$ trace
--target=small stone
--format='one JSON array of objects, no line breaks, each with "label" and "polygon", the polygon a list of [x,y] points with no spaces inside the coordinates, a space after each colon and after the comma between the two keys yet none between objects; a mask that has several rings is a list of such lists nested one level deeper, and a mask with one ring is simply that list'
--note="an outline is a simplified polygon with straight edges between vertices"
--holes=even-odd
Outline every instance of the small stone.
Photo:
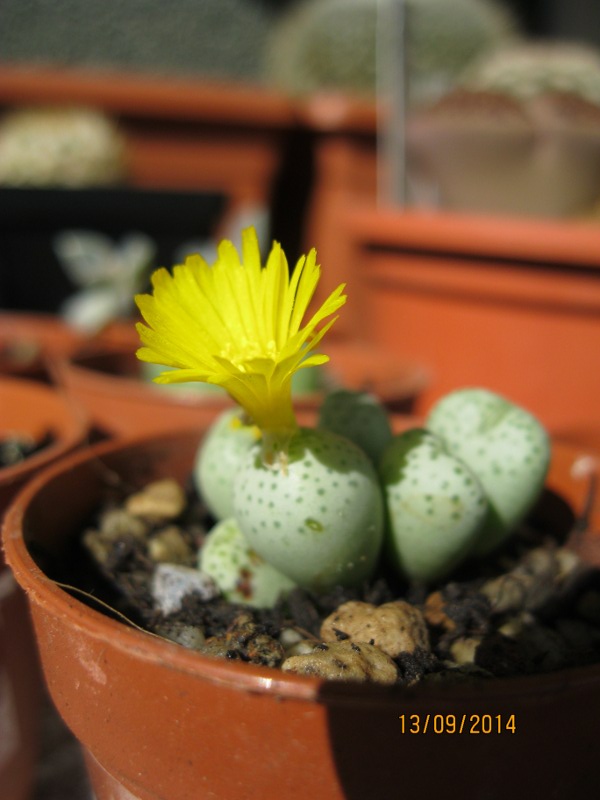
[{"label": "small stone", "polygon": [[449,651],[454,662],[459,665],[475,663],[477,649],[481,643],[481,639],[474,637],[461,637],[453,642]]},{"label": "small stone", "polygon": [[165,479],[150,483],[141,491],[129,496],[125,504],[125,508],[128,513],[153,523],[167,522],[175,519],[184,511],[186,504],[186,496],[182,487],[174,479]]},{"label": "small stone", "polygon": [[82,536],[82,541],[84,546],[96,562],[101,565],[106,565],[111,555],[112,549],[110,542],[107,542],[100,531],[95,529],[87,529]]},{"label": "small stone", "polygon": [[137,539],[143,539],[147,535],[149,528],[148,524],[141,519],[128,512],[122,508],[115,508],[108,510],[102,514],[100,521],[100,531],[106,540],[114,541],[122,538],[126,536],[131,536]]},{"label": "small stone", "polygon": [[488,581],[481,587],[480,591],[491,603],[492,611],[497,614],[509,612],[521,609],[534,610],[543,606],[553,595],[556,590],[557,578],[559,571],[558,563],[554,553],[546,548],[542,547],[530,551],[519,564],[510,571]]},{"label": "small stone", "polygon": [[162,637],[193,650],[202,650],[205,643],[205,638],[204,633],[201,628],[183,623],[174,620],[170,620],[161,624],[154,629],[154,633]]},{"label": "small stone", "polygon": [[371,604],[359,601],[350,601],[341,605],[338,609],[325,619],[321,627],[321,637],[326,641],[335,641],[340,639],[340,633],[345,635],[353,642],[367,642],[373,644],[392,658],[396,658],[402,653],[413,653],[417,649],[429,651],[430,647],[427,627],[422,613],[414,606],[402,600],[397,600],[377,607]]},{"label": "small stone", "polygon": [[468,584],[449,583],[439,591],[433,593],[427,597],[424,604],[423,613],[427,623],[436,629],[436,637],[441,632],[441,642],[447,642],[459,637],[470,636],[480,636],[486,633],[490,628],[490,602],[485,596]]},{"label": "small stone", "polygon": [[312,652],[316,641],[307,639],[298,631],[292,628],[285,628],[280,632],[279,640],[284,650],[286,658],[295,655],[300,655]]},{"label": "small stone", "polygon": [[492,612],[496,614],[518,611],[522,609],[535,612],[543,608],[549,603],[555,603],[570,593],[585,576],[588,568],[576,554],[564,547],[558,548],[541,546],[528,551],[525,555],[511,570],[493,579],[489,580],[481,587],[480,592],[487,598],[491,605]]},{"label": "small stone", "polygon": [[281,668],[285,672],[322,678],[328,680],[364,682],[369,681],[388,685],[396,683],[398,672],[396,665],[391,658],[376,646],[365,643],[358,644],[347,640],[315,645],[311,653],[289,657],[283,663]]},{"label": "small stone", "polygon": [[446,606],[447,602],[443,595],[440,591],[435,591],[428,596],[425,602],[423,613],[426,622],[433,627],[438,627],[443,629],[448,632],[454,631],[457,628],[456,621],[449,617],[446,611]]},{"label": "small stone", "polygon": [[201,649],[202,654],[213,658],[232,659],[236,659],[240,658],[240,654],[229,648],[224,637],[212,637],[207,639],[200,649]]},{"label": "small stone", "polygon": [[176,525],[171,525],[157,532],[148,542],[148,555],[155,562],[166,562],[176,564],[191,564],[194,560],[194,556],[180,529]]},{"label": "small stone", "polygon": [[224,636],[210,637],[201,651],[208,655],[233,659],[240,659],[244,661],[271,667],[279,667],[284,659],[284,649],[281,643],[268,634],[264,627],[255,621],[251,615],[242,612],[233,619]]},{"label": "small stone", "polygon": [[165,615],[173,613],[181,609],[183,598],[189,594],[199,595],[202,600],[209,600],[215,598],[219,593],[218,587],[210,577],[196,569],[177,564],[163,563],[157,565],[151,583],[151,593],[156,607]]},{"label": "small stone", "polygon": [[498,627],[498,632],[510,638],[517,639],[525,633],[531,626],[535,624],[535,619],[531,613],[527,612],[523,612],[509,617]]}]

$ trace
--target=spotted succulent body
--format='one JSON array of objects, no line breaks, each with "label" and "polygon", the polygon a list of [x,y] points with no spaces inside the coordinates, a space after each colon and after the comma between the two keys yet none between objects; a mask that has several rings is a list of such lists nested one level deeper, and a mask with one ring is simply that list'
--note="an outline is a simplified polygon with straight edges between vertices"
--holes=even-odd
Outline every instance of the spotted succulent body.
[{"label": "spotted succulent body", "polygon": [[383,454],[380,465],[380,474],[385,493],[387,512],[387,550],[401,573],[417,582],[431,582],[447,574],[470,553],[476,543],[488,511],[488,504],[482,485],[466,464],[447,452],[444,441],[436,435],[421,428],[415,428],[395,436]]},{"label": "spotted succulent body", "polygon": [[237,471],[243,458],[257,441],[259,435],[256,428],[243,423],[240,410],[236,408],[224,411],[213,424],[206,435],[196,457],[193,473],[194,483],[210,512],[219,520],[233,516],[233,487]]},{"label": "spotted succulent body", "polygon": [[272,607],[281,595],[290,591],[294,585],[292,581],[273,567],[251,549],[234,518],[227,518],[216,524],[209,532],[199,553],[198,568],[213,579],[227,600],[231,602],[244,603],[258,607]]},{"label": "spotted succulent body", "polygon": [[246,458],[236,480],[234,499],[235,515],[241,530],[252,548],[273,566],[285,574],[299,585],[320,590],[339,584],[350,586],[360,584],[372,574],[379,554],[382,541],[384,520],[382,491],[375,471],[367,455],[354,443],[329,431],[300,428],[290,442],[286,463],[273,468],[264,464],[259,447],[254,447]]},{"label": "spotted succulent body", "polygon": [[549,437],[544,427],[531,413],[488,389],[466,388],[447,394],[433,407],[426,421],[427,428],[443,438],[450,453],[461,459],[476,473],[484,488],[490,504],[490,510],[480,542],[479,552],[484,553],[499,545],[532,508],[541,493],[549,466],[551,450]]}]

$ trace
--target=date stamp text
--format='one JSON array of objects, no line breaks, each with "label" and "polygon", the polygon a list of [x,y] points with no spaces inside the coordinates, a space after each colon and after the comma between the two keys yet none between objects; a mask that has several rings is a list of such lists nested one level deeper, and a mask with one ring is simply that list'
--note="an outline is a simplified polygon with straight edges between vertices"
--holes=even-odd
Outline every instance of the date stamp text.
[{"label": "date stamp text", "polygon": [[488,714],[400,714],[399,718],[402,734],[416,735],[421,734],[474,735],[515,734],[517,730],[516,715]]}]

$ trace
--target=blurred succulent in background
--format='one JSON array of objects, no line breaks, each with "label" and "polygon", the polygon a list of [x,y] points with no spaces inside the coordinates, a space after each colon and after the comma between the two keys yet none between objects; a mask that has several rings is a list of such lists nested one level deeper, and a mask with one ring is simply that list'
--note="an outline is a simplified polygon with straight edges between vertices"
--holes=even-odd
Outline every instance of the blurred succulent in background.
[{"label": "blurred succulent in background", "polygon": [[600,104],[600,50],[591,45],[559,41],[524,41],[506,46],[485,54],[469,65],[460,81],[461,86],[473,90],[500,92],[524,100],[549,92],[569,93],[593,103]]},{"label": "blurred succulent in background", "polygon": [[107,116],[96,110],[77,107],[32,107],[7,112],[0,122],[0,184],[15,186],[51,186],[74,187],[109,185],[123,180],[126,169],[125,144],[116,124]]},{"label": "blurred succulent in background", "polygon": [[97,232],[71,230],[62,232],[54,238],[55,252],[67,276],[80,290],[67,299],[61,309],[61,315],[71,325],[88,333],[93,333],[101,329],[110,322],[121,317],[130,315],[134,307],[132,297],[145,287],[156,250],[155,242],[143,233],[130,233],[117,243],[107,236]]},{"label": "blurred succulent in background", "polygon": [[451,210],[553,217],[597,217],[600,180],[600,50],[590,45],[580,45],[559,41],[525,41],[492,51],[472,63],[453,88],[445,93],[435,102],[413,110],[408,119],[406,140],[413,203],[434,205]]},{"label": "blurred succulent in background", "polygon": [[[372,95],[375,91],[377,26],[377,12],[381,5],[380,0],[303,0],[291,7],[274,26],[267,47],[265,70],[267,80],[292,94],[304,94],[320,90],[339,90]],[[498,0],[406,0],[408,60],[410,87],[414,102],[420,102],[449,86],[472,59],[502,43],[516,38],[520,33],[518,24],[512,12]]]}]

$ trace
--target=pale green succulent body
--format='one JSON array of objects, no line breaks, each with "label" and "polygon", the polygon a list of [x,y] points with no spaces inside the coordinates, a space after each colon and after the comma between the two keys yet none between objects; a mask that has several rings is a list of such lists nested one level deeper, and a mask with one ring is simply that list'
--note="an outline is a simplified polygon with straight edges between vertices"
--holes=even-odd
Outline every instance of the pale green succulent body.
[{"label": "pale green succulent body", "polygon": [[195,475],[198,488],[215,516],[225,521],[209,534],[198,564],[213,577],[228,599],[260,605],[273,605],[280,593],[296,586],[325,591],[337,585],[359,586],[374,575],[385,540],[384,552],[401,575],[415,582],[432,583],[446,576],[466,558],[482,556],[505,542],[529,512],[542,491],[550,459],[549,434],[531,413],[486,389],[468,388],[444,395],[430,411],[423,428],[414,428],[393,436],[386,410],[365,393],[344,390],[333,394],[324,404],[318,428],[298,428],[278,461],[266,463],[256,429],[242,425],[237,411],[224,412],[208,434],[198,456]]},{"label": "pale green succulent body", "polygon": [[370,393],[352,390],[340,389],[328,394],[320,407],[318,426],[348,438],[364,450],[376,465],[384,449],[392,438],[392,429],[387,411],[375,396]]},{"label": "pale green succulent body", "polygon": [[219,520],[225,519],[234,515],[233,501],[234,488],[237,472],[244,457],[260,437],[255,427],[243,423],[240,410],[236,408],[224,411],[210,428],[198,451],[193,470],[193,479],[196,487],[210,512]]},{"label": "pale green succulent body", "polygon": [[468,466],[447,452],[443,440],[425,429],[412,429],[396,436],[384,452],[380,465],[380,473],[386,496],[387,518],[387,551],[400,573],[415,581],[426,582],[437,580],[447,574],[471,552],[480,535],[480,530],[488,512],[487,498],[480,482]]},{"label": "pale green succulent body", "polygon": [[497,394],[484,389],[473,388],[458,390],[443,397],[432,409],[426,422],[428,428],[443,438],[450,453],[461,459],[476,473],[484,488],[490,503],[490,512],[477,550],[481,553],[488,552],[505,540],[531,509],[538,498],[543,487],[550,461],[551,448],[547,431],[532,414]]},{"label": "pale green succulent body", "polygon": [[216,524],[207,535],[199,554],[198,568],[213,579],[227,600],[259,607],[272,607],[280,597],[290,591],[295,586],[291,580],[273,567],[251,549],[234,518],[227,518]]},{"label": "pale green succulent body", "polygon": [[234,498],[234,512],[240,528],[251,547],[271,564],[301,586],[324,590],[337,585],[358,586],[372,575],[379,555],[383,534],[384,515],[382,491],[374,469],[367,455],[352,442],[329,431],[300,428],[289,443],[286,463],[275,467],[264,465],[259,447],[253,448],[237,475]]}]

